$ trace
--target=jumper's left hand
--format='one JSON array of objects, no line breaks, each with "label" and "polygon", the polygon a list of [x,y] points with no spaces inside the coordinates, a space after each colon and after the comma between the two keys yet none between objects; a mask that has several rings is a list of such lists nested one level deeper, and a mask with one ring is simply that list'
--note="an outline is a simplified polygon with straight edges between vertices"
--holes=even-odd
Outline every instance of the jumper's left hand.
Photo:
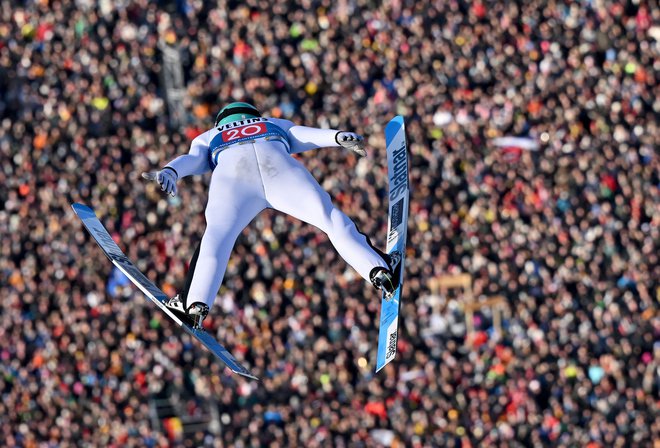
[{"label": "jumper's left hand", "polygon": [[363,157],[367,155],[365,148],[364,138],[360,135],[353,132],[341,131],[334,137],[339,145],[356,153],[358,156]]}]

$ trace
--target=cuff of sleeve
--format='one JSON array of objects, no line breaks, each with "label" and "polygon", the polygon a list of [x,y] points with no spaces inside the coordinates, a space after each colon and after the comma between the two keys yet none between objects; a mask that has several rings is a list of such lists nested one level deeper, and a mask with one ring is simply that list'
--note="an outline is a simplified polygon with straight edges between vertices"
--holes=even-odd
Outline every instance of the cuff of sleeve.
[{"label": "cuff of sleeve", "polygon": [[177,179],[179,178],[179,174],[178,173],[175,169],[170,166],[167,166],[163,167],[163,170],[168,169],[172,171],[175,175]]}]

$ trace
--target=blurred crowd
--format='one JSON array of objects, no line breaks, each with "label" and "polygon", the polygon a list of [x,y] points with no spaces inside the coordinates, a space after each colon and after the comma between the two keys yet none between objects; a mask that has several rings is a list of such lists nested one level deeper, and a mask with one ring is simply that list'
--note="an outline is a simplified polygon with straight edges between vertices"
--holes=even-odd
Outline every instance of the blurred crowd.
[{"label": "blurred crowd", "polygon": [[[660,8],[648,0],[518,1],[300,0],[296,1],[0,0],[0,342],[0,430],[5,446],[233,446],[237,447],[504,446],[649,447],[660,441],[659,188]],[[251,100],[266,116],[283,117],[304,125],[352,130],[367,136],[369,156],[363,160],[334,148],[304,154],[301,159],[338,204],[378,246],[385,246],[387,187],[383,126],[396,113],[406,117],[410,148],[411,210],[398,358],[383,371],[373,374],[380,302],[376,291],[339,258],[323,232],[272,211],[261,214],[240,236],[207,328],[262,380],[254,383],[232,375],[151,305],[108,263],[69,208],[74,201],[92,205],[115,239],[137,266],[169,295],[182,287],[189,259],[203,232],[208,176],[182,180],[177,198],[170,198],[139,176],[188,150],[190,139],[211,126],[216,111],[230,100]],[[500,330],[493,325],[493,311],[486,307],[474,314],[475,335],[467,338],[463,293],[438,287],[439,275],[470,273],[475,301],[501,294],[509,305]],[[183,118],[173,125],[162,81],[164,48],[179,51],[184,77]],[[184,415],[164,421],[154,409],[153,402],[180,396]],[[494,137],[521,136],[539,143],[537,151],[494,146]],[[185,418],[210,409],[215,423],[185,433]]]}]

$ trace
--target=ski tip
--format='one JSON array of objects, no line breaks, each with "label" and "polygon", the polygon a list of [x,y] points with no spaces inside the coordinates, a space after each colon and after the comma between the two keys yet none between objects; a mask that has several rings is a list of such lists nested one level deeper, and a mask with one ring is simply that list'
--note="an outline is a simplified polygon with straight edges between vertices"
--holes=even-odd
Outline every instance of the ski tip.
[{"label": "ski tip", "polygon": [[388,146],[394,141],[398,141],[399,138],[403,138],[405,143],[405,125],[404,120],[402,116],[398,115],[391,119],[387,124],[385,128],[385,135]]},{"label": "ski tip", "polygon": [[387,127],[396,126],[403,126],[404,124],[404,120],[403,116],[399,115],[396,116],[390,120],[386,126],[386,128],[387,130]]},{"label": "ski tip", "polygon": [[77,212],[84,211],[91,211],[92,209],[88,206],[84,204],[75,202],[77,203],[75,203],[71,204],[72,209]]},{"label": "ski tip", "polygon": [[89,206],[79,203],[72,203],[71,206],[75,213],[82,218],[88,217],[95,216],[95,212]]}]

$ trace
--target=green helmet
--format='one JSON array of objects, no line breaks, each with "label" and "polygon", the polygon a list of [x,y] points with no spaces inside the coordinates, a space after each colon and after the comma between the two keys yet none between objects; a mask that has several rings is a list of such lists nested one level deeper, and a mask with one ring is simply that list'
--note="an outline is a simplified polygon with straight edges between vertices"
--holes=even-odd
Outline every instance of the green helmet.
[{"label": "green helmet", "polygon": [[221,109],[216,117],[215,126],[249,118],[261,117],[260,113],[256,107],[248,103],[242,102],[232,102]]}]

